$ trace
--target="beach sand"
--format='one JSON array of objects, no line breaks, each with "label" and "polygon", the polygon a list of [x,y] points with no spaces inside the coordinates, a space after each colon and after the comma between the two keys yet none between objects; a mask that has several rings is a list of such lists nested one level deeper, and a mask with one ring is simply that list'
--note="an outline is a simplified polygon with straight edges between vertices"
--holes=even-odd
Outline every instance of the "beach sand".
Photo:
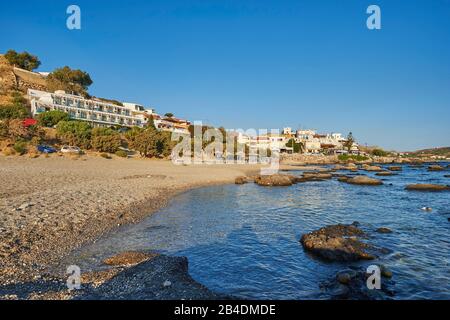
[{"label": "beach sand", "polygon": [[196,165],[192,166],[176,165],[164,160],[135,159],[125,159],[121,158],[105,159],[95,155],[86,155],[78,157],[52,155],[48,157],[41,156],[34,159],[27,157],[0,157],[0,284],[4,285],[38,279],[49,268],[74,249],[98,238],[102,235],[120,225],[137,222],[163,206],[177,193],[197,187],[217,184],[232,183],[237,176],[258,173],[259,166],[251,165]]}]

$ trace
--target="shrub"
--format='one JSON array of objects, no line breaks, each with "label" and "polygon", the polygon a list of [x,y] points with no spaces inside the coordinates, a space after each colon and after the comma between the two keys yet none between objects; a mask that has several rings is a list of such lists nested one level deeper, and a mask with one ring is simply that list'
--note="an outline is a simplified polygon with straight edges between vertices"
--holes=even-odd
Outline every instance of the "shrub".
[{"label": "shrub", "polygon": [[122,150],[119,150],[115,152],[115,154],[116,156],[125,158],[129,156],[128,155],[127,152],[126,152]]},{"label": "shrub", "polygon": [[13,148],[7,147],[3,149],[3,154],[6,156],[14,155],[15,154],[15,150]]},{"label": "shrub", "polygon": [[172,143],[169,132],[161,132],[149,126],[148,128],[135,135],[132,139],[130,143],[130,147],[135,150],[139,152],[142,157],[147,157],[166,156],[170,155],[172,148]]},{"label": "shrub", "polygon": [[343,155],[339,155],[338,158],[340,161],[344,161],[353,160],[358,162],[361,161],[365,161],[369,159],[368,157],[360,155],[355,155],[341,154]]},{"label": "shrub", "polygon": [[18,105],[10,104],[11,105],[0,106],[0,120],[7,119],[24,119],[28,117],[29,113],[26,107],[22,105]]},{"label": "shrub", "polygon": [[115,133],[115,135],[93,136],[92,139],[91,144],[92,148],[96,150],[97,151],[104,152],[115,153],[121,145],[121,139],[119,135]]},{"label": "shrub", "polygon": [[105,153],[101,153],[100,156],[106,159],[111,159],[111,156],[109,154]]},{"label": "shrub", "polygon": [[38,123],[42,126],[47,127],[52,127],[58,124],[59,122],[64,121],[69,121],[70,119],[69,115],[66,113],[62,111],[56,110],[46,112],[42,113],[37,116]]},{"label": "shrub", "polygon": [[57,125],[57,136],[63,143],[80,147],[88,149],[91,147],[91,138],[92,128],[88,123],[80,121],[60,121]]},{"label": "shrub", "polygon": [[23,139],[28,138],[30,134],[28,128],[25,127],[22,120],[20,119],[12,119],[7,122],[7,127],[8,137],[13,138],[11,139],[25,138]]},{"label": "shrub", "polygon": [[14,144],[13,149],[20,155],[22,155],[26,153],[27,151],[27,143],[23,141],[18,141]]},{"label": "shrub", "polygon": [[388,155],[389,154],[385,151],[381,149],[376,149],[372,150],[371,154],[375,156],[377,156],[384,157]]},{"label": "shrub", "polygon": [[6,54],[4,56],[8,61],[11,65],[16,65],[16,66],[26,70],[31,71],[37,68],[38,68],[41,63],[38,58],[37,56],[32,55],[27,52],[17,53],[16,51],[12,50],[8,50]]}]

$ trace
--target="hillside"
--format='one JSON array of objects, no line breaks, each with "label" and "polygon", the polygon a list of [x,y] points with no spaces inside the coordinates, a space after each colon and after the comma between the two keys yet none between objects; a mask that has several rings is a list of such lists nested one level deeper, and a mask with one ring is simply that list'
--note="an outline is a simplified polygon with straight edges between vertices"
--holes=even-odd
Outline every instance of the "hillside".
[{"label": "hillside", "polygon": [[408,155],[415,156],[437,156],[450,157],[450,147],[440,147],[436,148],[424,149],[412,152],[409,152]]}]

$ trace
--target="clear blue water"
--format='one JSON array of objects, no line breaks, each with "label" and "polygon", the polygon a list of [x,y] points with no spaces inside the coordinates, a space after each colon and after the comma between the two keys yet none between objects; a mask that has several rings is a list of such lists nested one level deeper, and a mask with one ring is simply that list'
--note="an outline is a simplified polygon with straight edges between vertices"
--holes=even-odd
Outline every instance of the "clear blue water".
[{"label": "clear blue water", "polygon": [[[103,258],[125,250],[153,250],[172,255],[187,256],[189,260],[189,270],[192,277],[214,291],[249,299],[324,299],[329,298],[319,285],[350,264],[324,262],[313,257],[305,252],[299,242],[301,235],[329,224],[360,222],[363,229],[371,231],[379,227],[387,227],[393,230],[393,234],[380,234],[372,232],[369,241],[377,246],[391,249],[390,253],[375,261],[388,267],[394,274],[396,299],[450,299],[450,235],[450,192],[413,192],[404,190],[405,184],[416,183],[450,184],[450,179],[443,176],[449,172],[427,172],[425,168],[412,168],[404,165],[404,170],[395,176],[384,177],[384,186],[358,186],[341,183],[335,180],[303,183],[288,187],[261,187],[254,184],[220,186],[197,189],[180,195],[173,200],[170,205],[136,225],[123,227],[116,232],[74,253],[68,260],[81,266],[82,270],[99,268]],[[420,209],[425,206],[433,208],[430,213]],[[360,265],[374,264],[365,262]]]}]

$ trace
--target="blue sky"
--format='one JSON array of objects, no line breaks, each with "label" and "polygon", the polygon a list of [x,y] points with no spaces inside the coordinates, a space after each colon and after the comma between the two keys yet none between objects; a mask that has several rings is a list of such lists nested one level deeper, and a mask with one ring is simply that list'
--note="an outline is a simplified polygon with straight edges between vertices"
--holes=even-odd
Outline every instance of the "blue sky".
[{"label": "blue sky", "polygon": [[[406,150],[450,145],[450,0],[382,1],[378,0],[236,1],[217,0],[211,1],[99,1],[2,1],[0,5],[0,53],[12,48],[19,51],[26,50],[39,56],[42,62],[40,72],[67,65],[89,72],[94,82],[90,89],[91,94],[155,107],[159,113],[172,112],[178,116],[228,128],[281,128],[286,126],[318,129],[324,132],[352,132],[360,143],[381,146],[388,149]],[[366,29],[366,8],[371,4],[380,5],[382,13],[382,30],[373,31]],[[80,5],[82,15],[82,30],[69,31],[66,27],[66,8],[71,4]]]}]

